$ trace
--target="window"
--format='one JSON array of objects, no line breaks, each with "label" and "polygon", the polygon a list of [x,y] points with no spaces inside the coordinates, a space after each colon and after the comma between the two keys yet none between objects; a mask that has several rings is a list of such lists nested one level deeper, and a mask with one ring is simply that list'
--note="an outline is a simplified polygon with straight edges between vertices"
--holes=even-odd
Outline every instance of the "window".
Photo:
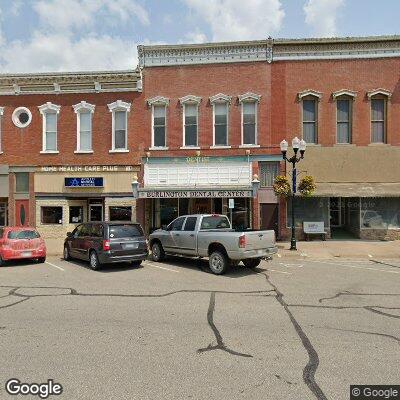
[{"label": "window", "polygon": [[144,236],[144,234],[140,225],[136,224],[129,224],[125,225],[113,225],[109,226],[110,238],[127,238]]},{"label": "window", "polygon": [[4,111],[4,107],[0,107],[0,153],[2,153],[2,122],[3,118],[2,118]]},{"label": "window", "polygon": [[94,112],[95,106],[88,103],[83,101],[73,106],[74,110],[77,115],[77,153],[92,153],[92,116]]},{"label": "window", "polygon": [[194,231],[195,229],[196,224],[197,220],[197,217],[187,217],[186,222],[184,227],[184,231]]},{"label": "window", "polygon": [[230,224],[228,218],[224,216],[211,216],[207,217],[203,217],[201,225],[201,230],[214,229],[221,229],[230,228]]},{"label": "window", "polygon": [[[8,212],[7,207],[7,203],[0,203],[0,226],[6,226],[7,224],[7,214]],[[0,239],[2,236],[3,235],[0,235]]]},{"label": "window", "polygon": [[63,214],[63,208],[59,206],[43,206],[45,207],[41,207],[41,223],[44,224],[62,224]]},{"label": "window", "polygon": [[103,229],[103,225],[99,224],[92,224],[91,235],[92,237],[96,237],[103,238],[104,231]]},{"label": "window", "polygon": [[184,146],[198,146],[198,104],[184,104]]},{"label": "window", "polygon": [[20,230],[16,231],[10,231],[8,234],[8,239],[28,239],[28,240],[40,238],[40,236],[38,232],[34,230]]},{"label": "window", "polygon": [[214,106],[214,146],[228,146],[228,103],[216,103]]},{"label": "window", "polygon": [[344,98],[340,99],[337,99],[336,103],[337,111],[337,143],[341,143],[346,144],[351,143],[351,133],[352,107],[351,100]]},{"label": "window", "polygon": [[127,125],[128,112],[130,111],[131,103],[127,103],[120,100],[116,100],[118,101],[107,105],[111,113],[112,111],[112,147],[111,152],[126,151],[128,150],[128,134]]},{"label": "window", "polygon": [[303,99],[302,103],[303,111],[303,139],[308,143],[317,143],[317,101],[314,99]]},{"label": "window", "polygon": [[183,224],[185,220],[185,217],[180,217],[175,220],[169,225],[168,230],[176,231],[180,231],[182,228]]},{"label": "window", "polygon": [[16,185],[16,192],[19,193],[25,193],[29,192],[29,173],[22,172],[20,173],[15,173]]},{"label": "window", "polygon": [[70,206],[69,209],[69,223],[82,223],[83,221],[83,207],[81,206]]},{"label": "window", "polygon": [[386,129],[386,123],[385,119],[386,113],[386,100],[382,98],[371,98],[371,131],[372,135],[371,139],[372,143],[385,143]]},{"label": "window", "polygon": [[154,105],[153,108],[153,147],[166,147],[166,105]]},{"label": "window", "polygon": [[32,120],[32,116],[31,112],[28,108],[24,107],[19,107],[14,110],[14,111],[12,115],[12,120],[15,125],[20,128],[23,128],[28,127]]},{"label": "window", "polygon": [[243,117],[242,115],[243,127],[243,136],[242,141],[244,145],[257,145],[256,130],[256,112],[257,106],[255,102],[242,102],[242,109]]},{"label": "window", "polygon": [[43,119],[43,125],[42,152],[57,152],[57,120],[59,112],[61,107],[57,105],[48,102],[38,107]]},{"label": "window", "polygon": [[274,183],[275,179],[279,174],[279,163],[277,162],[260,162],[260,187],[272,187]]},{"label": "window", "polygon": [[112,221],[131,221],[132,219],[132,207],[130,206],[110,206],[109,209],[109,220]]}]

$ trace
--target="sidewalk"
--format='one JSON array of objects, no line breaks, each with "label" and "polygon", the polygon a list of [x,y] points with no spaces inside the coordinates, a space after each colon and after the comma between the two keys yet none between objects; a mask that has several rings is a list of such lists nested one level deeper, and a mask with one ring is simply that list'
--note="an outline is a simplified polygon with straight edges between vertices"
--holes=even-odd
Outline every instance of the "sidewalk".
[{"label": "sidewalk", "polygon": [[297,251],[290,251],[290,242],[278,242],[278,254],[283,258],[297,258],[327,259],[331,258],[362,259],[380,258],[381,259],[393,259],[400,258],[400,241],[377,241],[355,240],[329,240],[325,241],[309,241],[311,242],[301,241],[297,241]]}]

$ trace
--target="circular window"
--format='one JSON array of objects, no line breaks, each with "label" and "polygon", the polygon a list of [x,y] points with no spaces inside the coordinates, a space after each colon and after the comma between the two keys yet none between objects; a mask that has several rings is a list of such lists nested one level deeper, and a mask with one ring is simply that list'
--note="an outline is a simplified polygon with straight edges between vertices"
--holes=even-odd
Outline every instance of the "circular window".
[{"label": "circular window", "polygon": [[23,128],[27,127],[31,122],[32,118],[32,115],[29,109],[25,107],[19,107],[14,110],[14,111],[12,115],[12,119],[14,124],[18,127]]}]

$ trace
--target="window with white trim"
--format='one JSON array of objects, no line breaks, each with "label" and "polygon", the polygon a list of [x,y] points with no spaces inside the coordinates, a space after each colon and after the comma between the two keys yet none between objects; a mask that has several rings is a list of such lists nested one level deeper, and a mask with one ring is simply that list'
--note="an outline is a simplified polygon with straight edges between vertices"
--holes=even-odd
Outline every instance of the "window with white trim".
[{"label": "window with white trim", "polygon": [[228,102],[218,102],[214,104],[214,146],[228,146]]},{"label": "window with white trim", "polygon": [[79,153],[92,152],[92,116],[94,112],[95,106],[83,101],[73,106],[74,110],[77,115],[77,148],[76,152]]},{"label": "window with white trim", "polygon": [[153,147],[166,147],[166,105],[162,104],[158,105],[153,105],[153,138],[152,143],[153,141]]},{"label": "window with white trim", "polygon": [[3,151],[2,146],[2,123],[3,119],[4,107],[0,107],[0,153],[4,152]]},{"label": "window with white trim", "polygon": [[121,151],[128,151],[128,112],[130,111],[131,103],[127,103],[120,100],[117,101],[108,105],[110,112],[112,112],[112,147],[111,152],[114,151],[116,152]]},{"label": "window with white trim", "polygon": [[194,147],[198,146],[198,104],[186,103],[184,106],[184,146],[187,147],[193,146]]},{"label": "window with white trim", "polygon": [[352,131],[351,133],[352,127],[352,100],[346,96],[341,96],[336,99],[337,115],[337,143],[342,144],[350,144],[352,139]]},{"label": "window with white trim", "polygon": [[385,143],[386,139],[386,98],[380,95],[371,98],[371,143]]},{"label": "window with white trim", "polygon": [[318,102],[316,98],[312,96],[308,96],[302,99],[303,131],[303,139],[308,143],[317,144],[317,135],[318,117],[317,106]]},{"label": "window with white trim", "polygon": [[42,153],[49,152],[58,152],[57,124],[58,120],[58,116],[61,106],[57,105],[48,102],[38,107],[40,112],[42,115],[43,124],[42,129]]},{"label": "window with white trim", "polygon": [[257,103],[254,101],[246,101],[242,103],[242,121],[243,125],[242,130],[242,145],[257,145]]}]

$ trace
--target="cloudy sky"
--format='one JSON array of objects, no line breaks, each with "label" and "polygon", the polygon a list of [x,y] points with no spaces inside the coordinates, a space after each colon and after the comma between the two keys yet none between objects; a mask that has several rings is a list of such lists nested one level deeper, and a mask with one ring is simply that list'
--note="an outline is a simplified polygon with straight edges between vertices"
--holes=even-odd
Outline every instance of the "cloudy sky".
[{"label": "cloudy sky", "polygon": [[269,36],[276,37],[352,36],[394,34],[399,34],[400,0],[284,0],[0,0],[0,72],[30,72],[123,69],[135,68],[137,61],[136,44],[185,43],[199,43],[209,41],[219,41],[263,39]]}]

